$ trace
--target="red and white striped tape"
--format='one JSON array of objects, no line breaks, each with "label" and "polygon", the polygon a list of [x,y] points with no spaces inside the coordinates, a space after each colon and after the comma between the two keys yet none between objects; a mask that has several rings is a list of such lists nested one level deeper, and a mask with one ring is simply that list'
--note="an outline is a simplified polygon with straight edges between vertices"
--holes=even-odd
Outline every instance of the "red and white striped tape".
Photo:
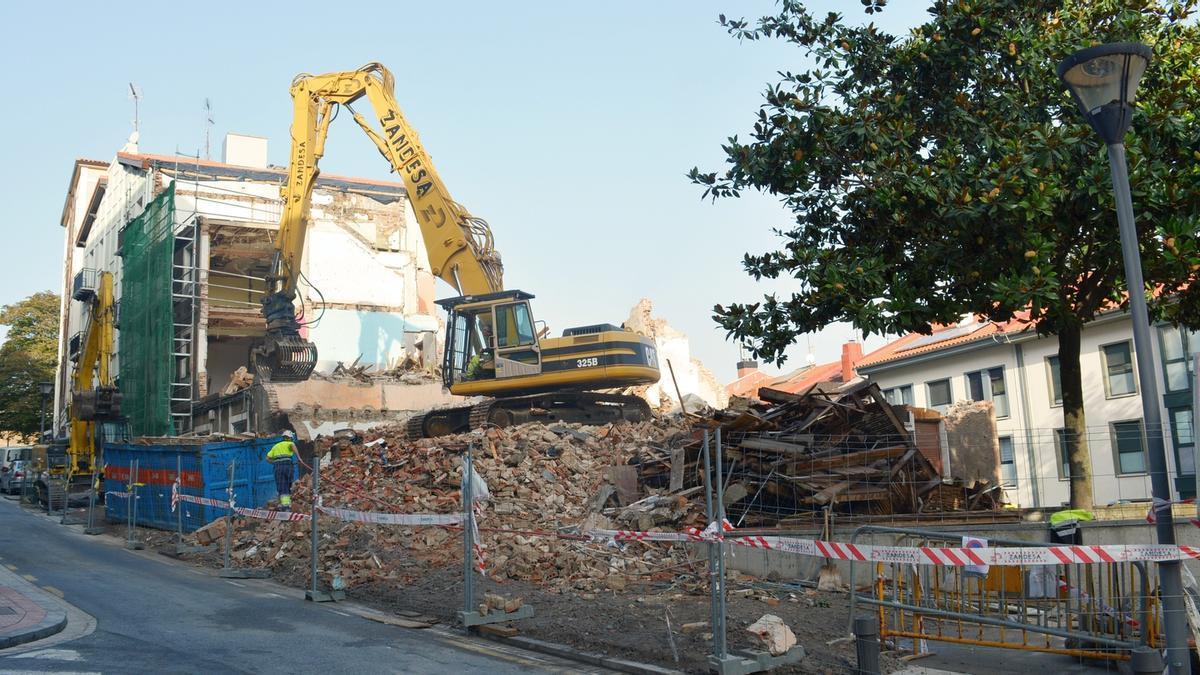
[{"label": "red and white striped tape", "polygon": [[214,507],[219,508],[228,509],[230,505],[228,501],[214,499],[183,494],[179,494],[175,502],[185,502]]},{"label": "red and white striped tape", "polygon": [[483,505],[479,500],[474,500],[473,505],[473,518],[471,519],[473,543],[473,549],[475,556],[475,567],[478,573],[485,574],[486,564],[486,546],[482,541],[478,527],[478,523],[483,514]]},{"label": "red and white striped tape", "polygon": [[375,512],[368,512],[322,506],[317,508],[322,513],[344,521],[388,525],[429,526],[443,526],[460,525],[464,519],[463,514],[402,514]]},{"label": "red and white striped tape", "polygon": [[678,542],[721,541],[741,546],[772,550],[799,555],[844,560],[942,566],[1095,564],[1140,561],[1149,562],[1200,559],[1200,548],[1178,545],[1123,545],[1024,547],[916,547],[884,546],[773,536],[706,535],[694,530],[685,533],[594,529],[587,532],[593,539],[604,540],[654,542]]},{"label": "red and white striped tape", "polygon": [[234,512],[241,516],[270,521],[288,521],[293,522],[306,521],[311,519],[311,515],[306,513],[286,511],[278,511],[266,509],[235,507]]},{"label": "red and white striped tape", "polygon": [[[1156,524],[1157,520],[1157,515],[1168,511],[1176,504],[1194,504],[1196,499],[1192,498],[1170,501],[1155,497],[1152,500],[1152,506],[1148,511],[1145,519],[1148,524]],[[1189,522],[1194,526],[1200,528],[1200,519],[1192,518]]]}]

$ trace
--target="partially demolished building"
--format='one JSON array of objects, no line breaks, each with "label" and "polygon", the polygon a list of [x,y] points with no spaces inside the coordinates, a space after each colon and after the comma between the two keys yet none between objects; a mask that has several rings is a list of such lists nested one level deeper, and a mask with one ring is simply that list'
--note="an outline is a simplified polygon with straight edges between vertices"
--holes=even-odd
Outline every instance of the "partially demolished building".
[{"label": "partially demolished building", "polygon": [[[98,270],[114,273],[118,305],[118,332],[114,367],[134,435],[167,435],[201,431],[235,433],[265,429],[254,421],[249,389],[231,396],[220,395],[240,367],[248,366],[251,344],[264,328],[258,305],[281,208],[279,188],[287,172],[267,163],[266,139],[231,134],[226,138],[224,162],[141,153],[134,138],[109,162],[80,159],[75,164],[61,221],[65,239],[59,366],[54,397],[55,429],[65,425],[71,371],[86,317],[80,303],[71,301],[73,290],[93,284]],[[318,373],[332,373],[341,364],[378,374],[394,371],[396,381],[337,383],[319,378],[303,383],[254,388],[259,410],[303,412],[306,418],[289,422],[303,435],[372,415],[396,418],[447,400],[439,382],[431,375],[437,364],[439,321],[434,304],[435,284],[404,187],[398,183],[325,174],[317,181],[299,294],[308,338],[319,346]],[[338,401],[324,410],[313,401]]]}]

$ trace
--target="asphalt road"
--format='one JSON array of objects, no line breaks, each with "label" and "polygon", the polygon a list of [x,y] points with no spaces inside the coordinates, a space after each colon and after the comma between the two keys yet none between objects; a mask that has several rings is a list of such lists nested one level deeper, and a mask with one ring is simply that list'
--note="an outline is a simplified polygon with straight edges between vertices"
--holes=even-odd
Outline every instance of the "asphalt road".
[{"label": "asphalt road", "polygon": [[10,501],[0,499],[0,562],[81,610],[70,614],[67,629],[60,635],[32,645],[0,651],[0,673],[27,672],[113,673],[140,672],[205,673],[432,673],[599,672],[594,669],[555,658],[512,649],[442,628],[415,630],[381,624],[351,613],[346,605],[305,603],[302,593],[262,580],[226,580],[151,552],[124,550],[120,541],[107,536],[89,537],[40,515],[26,512]]}]

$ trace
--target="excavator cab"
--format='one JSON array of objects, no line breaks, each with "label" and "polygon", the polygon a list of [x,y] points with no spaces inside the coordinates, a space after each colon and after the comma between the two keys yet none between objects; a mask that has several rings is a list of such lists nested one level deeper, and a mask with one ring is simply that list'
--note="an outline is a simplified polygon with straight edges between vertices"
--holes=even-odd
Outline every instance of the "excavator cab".
[{"label": "excavator cab", "polygon": [[541,347],[529,302],[534,296],[518,289],[495,293],[457,297],[437,301],[449,313],[443,371],[444,384],[454,391],[483,381],[537,375],[542,372]]}]

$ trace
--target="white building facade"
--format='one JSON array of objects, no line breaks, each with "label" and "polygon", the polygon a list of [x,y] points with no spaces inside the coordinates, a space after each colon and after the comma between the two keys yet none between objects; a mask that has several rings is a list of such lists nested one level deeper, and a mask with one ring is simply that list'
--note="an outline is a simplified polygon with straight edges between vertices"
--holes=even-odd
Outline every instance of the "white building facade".
[{"label": "white building facade", "polygon": [[[857,372],[877,382],[891,401],[944,411],[955,401],[991,400],[995,410],[1002,480],[1007,502],[1022,507],[1055,507],[1069,501],[1069,479],[1062,435],[1064,426],[1055,336],[1040,337],[1016,323],[1003,326],[969,323],[937,331],[931,336],[906,336],[865,357]],[[1124,312],[1111,312],[1084,326],[1080,354],[1085,413],[1095,504],[1106,504],[1126,500],[1147,500],[1151,495],[1146,434],[1163,433],[1174,499],[1195,496],[1195,445],[1193,435],[1191,354],[1200,344],[1189,332],[1164,325],[1154,327],[1154,363],[1138,364],[1134,355],[1130,317]],[[1163,430],[1144,429],[1137,368],[1151,367],[1158,383]]]}]

